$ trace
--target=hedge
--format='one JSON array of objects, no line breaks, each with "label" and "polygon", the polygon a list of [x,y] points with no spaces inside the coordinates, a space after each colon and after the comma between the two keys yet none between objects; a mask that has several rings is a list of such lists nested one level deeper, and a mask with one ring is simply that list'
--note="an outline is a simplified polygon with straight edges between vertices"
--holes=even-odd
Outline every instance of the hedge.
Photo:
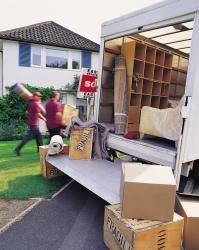
[{"label": "hedge", "polygon": [[[0,140],[12,140],[19,139],[25,135],[27,130],[26,120],[26,116],[27,102],[22,99],[16,94],[8,90],[8,94],[0,98]],[[42,95],[42,101],[44,101],[48,100],[51,96],[51,94],[54,89],[53,87],[44,88],[42,87],[34,87],[27,84],[23,85],[31,92],[39,91]]]}]

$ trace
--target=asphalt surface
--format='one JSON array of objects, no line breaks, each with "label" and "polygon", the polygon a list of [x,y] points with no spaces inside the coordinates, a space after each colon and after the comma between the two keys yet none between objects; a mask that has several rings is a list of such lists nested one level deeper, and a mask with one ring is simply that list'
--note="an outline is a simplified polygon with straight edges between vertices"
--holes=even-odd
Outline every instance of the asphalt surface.
[{"label": "asphalt surface", "polygon": [[101,199],[74,181],[70,186],[68,186],[65,190],[52,200],[47,200],[43,201],[23,218],[22,220],[17,222],[7,230],[7,231],[0,235],[0,250],[102,250],[107,249],[103,242],[103,221],[105,201]]}]

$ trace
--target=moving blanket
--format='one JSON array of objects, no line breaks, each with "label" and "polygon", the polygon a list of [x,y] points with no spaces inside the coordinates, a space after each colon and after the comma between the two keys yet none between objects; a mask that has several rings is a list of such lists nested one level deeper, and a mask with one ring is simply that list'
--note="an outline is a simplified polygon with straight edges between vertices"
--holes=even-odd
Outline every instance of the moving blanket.
[{"label": "moving blanket", "polygon": [[108,152],[106,148],[106,144],[109,132],[113,132],[111,129],[95,121],[82,122],[78,117],[73,117],[71,120],[71,122],[63,133],[65,136],[69,136],[72,128],[92,128],[94,129],[93,142],[93,147],[92,158],[97,159],[107,159],[109,156]]},{"label": "moving blanket", "polygon": [[179,138],[180,129],[182,120],[181,115],[181,110],[184,102],[184,98],[182,98],[176,108],[160,109],[144,106],[141,111],[140,125],[139,130],[140,133],[156,136],[164,138],[175,141],[177,141]]}]

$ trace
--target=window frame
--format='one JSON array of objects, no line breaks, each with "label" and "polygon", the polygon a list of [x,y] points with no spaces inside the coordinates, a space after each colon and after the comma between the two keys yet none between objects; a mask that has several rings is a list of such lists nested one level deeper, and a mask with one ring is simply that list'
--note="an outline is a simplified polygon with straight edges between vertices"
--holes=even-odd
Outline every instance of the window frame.
[{"label": "window frame", "polygon": [[[18,44],[18,66],[21,67],[31,67],[31,45],[30,43],[20,42]],[[26,46],[26,49],[29,49],[28,50],[28,62],[26,62],[24,63],[21,56],[22,50],[24,50],[25,48],[22,46]],[[27,51],[26,52],[27,54]]]},{"label": "window frame", "polygon": [[[44,66],[46,69],[54,69],[65,70],[69,70],[70,68],[70,53],[69,53],[70,51],[68,49],[64,49],[52,47],[45,47],[45,52],[44,59],[45,57]],[[51,50],[58,51],[66,52],[67,54],[67,68],[53,67],[51,67],[47,66],[47,50]]]},{"label": "window frame", "polygon": [[[71,50],[70,53],[70,62],[71,70],[77,71],[81,70],[82,66],[82,53],[81,55],[82,51],[80,50]],[[73,54],[75,54],[75,53],[79,55],[79,68],[77,69],[73,68]]]},{"label": "window frame", "polygon": [[[31,67],[43,67],[43,47],[38,45],[32,44],[31,45]],[[41,52],[40,57],[41,55],[41,61],[40,65],[34,64],[33,61],[33,48],[39,48]]]}]

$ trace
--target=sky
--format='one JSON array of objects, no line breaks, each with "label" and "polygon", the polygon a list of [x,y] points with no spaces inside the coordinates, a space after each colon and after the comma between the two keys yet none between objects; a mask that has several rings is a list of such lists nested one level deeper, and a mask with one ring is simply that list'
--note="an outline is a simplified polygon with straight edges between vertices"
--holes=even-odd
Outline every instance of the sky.
[{"label": "sky", "polygon": [[0,0],[0,31],[6,30],[46,21],[54,21],[67,28],[98,43],[100,42],[101,23],[128,13],[147,6],[162,1],[160,0]]}]

